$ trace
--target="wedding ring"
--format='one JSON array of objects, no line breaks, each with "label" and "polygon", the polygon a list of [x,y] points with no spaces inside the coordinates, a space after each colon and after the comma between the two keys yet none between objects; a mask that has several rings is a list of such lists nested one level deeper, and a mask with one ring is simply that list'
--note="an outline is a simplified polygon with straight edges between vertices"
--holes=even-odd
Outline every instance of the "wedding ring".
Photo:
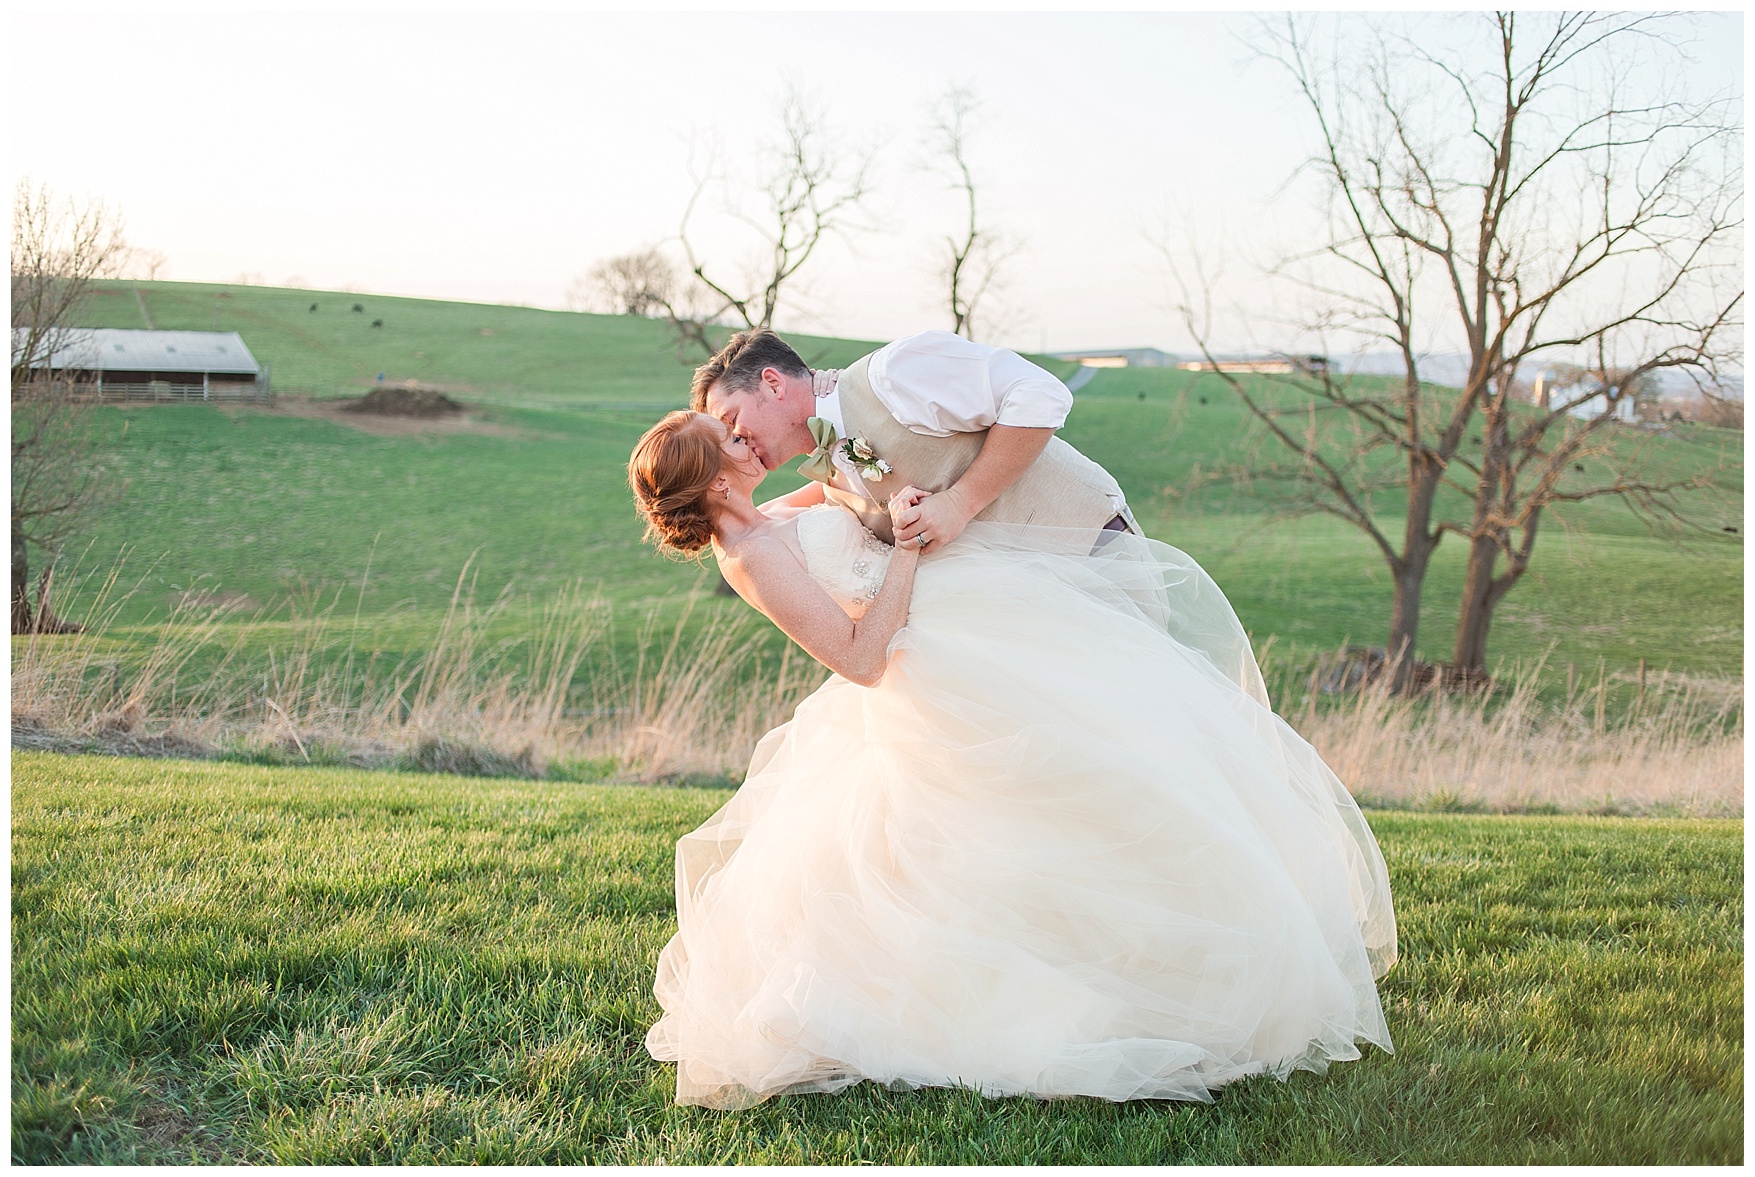
[{"label": "wedding ring", "polygon": [[918,547],[923,548],[931,541],[922,533],[917,536]]}]

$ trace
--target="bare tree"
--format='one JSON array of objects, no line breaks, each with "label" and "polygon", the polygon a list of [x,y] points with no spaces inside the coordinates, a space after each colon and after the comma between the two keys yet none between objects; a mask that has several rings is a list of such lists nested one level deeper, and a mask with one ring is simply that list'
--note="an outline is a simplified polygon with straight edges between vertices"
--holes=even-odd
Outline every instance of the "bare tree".
[{"label": "bare tree", "polygon": [[[1274,270],[1321,304],[1303,324],[1324,351],[1335,333],[1390,343],[1404,370],[1394,381],[1345,378],[1323,363],[1303,365],[1272,394],[1230,377],[1254,417],[1291,455],[1264,472],[1298,484],[1303,506],[1342,517],[1368,534],[1395,576],[1388,647],[1408,685],[1426,568],[1445,533],[1470,544],[1453,661],[1464,673],[1481,673],[1493,609],[1529,567],[1543,515],[1554,504],[1615,495],[1650,519],[1681,520],[1677,495],[1701,479],[1668,477],[1651,463],[1652,447],[1610,437],[1627,401],[1654,372],[1683,368],[1711,384],[1722,366],[1741,362],[1740,177],[1735,108],[1722,98],[1688,102],[1656,91],[1687,73],[1640,57],[1677,55],[1660,20],[1640,15],[1501,13],[1459,17],[1439,49],[1375,24],[1366,39],[1318,51],[1295,17],[1269,32],[1321,139],[1310,165],[1323,181],[1325,225],[1315,248],[1283,259]],[[1565,398],[1531,406],[1519,373],[1532,366],[1565,358],[1596,375]],[[1457,391],[1433,389],[1421,367],[1430,341],[1447,341],[1467,358],[1467,374]],[[1380,525],[1374,501],[1390,485],[1399,488],[1403,517],[1399,541]],[[1190,329],[1204,339],[1197,297],[1182,300]],[[1459,491],[1463,517],[1444,517],[1441,490]]]},{"label": "bare tree", "polygon": [[655,247],[647,247],[631,253],[599,261],[568,290],[568,303],[575,310],[603,309],[612,314],[645,317],[663,316],[665,307],[676,301],[678,278],[675,265]]},{"label": "bare tree", "polygon": [[1452,657],[1452,664],[1468,672],[1485,673],[1488,635],[1496,606],[1529,568],[1544,512],[1557,504],[1613,496],[1651,524],[1706,529],[1683,508],[1677,493],[1709,489],[1714,483],[1709,473],[1672,474],[1655,450],[1656,434],[1629,432],[1624,425],[1660,360],[1649,359],[1637,369],[1592,369],[1572,388],[1550,397],[1550,405],[1532,410],[1498,394],[1483,402],[1481,459],[1470,471],[1474,476],[1472,512],[1467,521],[1442,525],[1469,539],[1470,547]]},{"label": "bare tree", "polygon": [[[161,251],[138,247],[129,247],[125,258],[117,267],[118,276],[135,280],[156,281],[163,277],[169,265],[169,258]],[[286,285],[300,287],[308,285],[302,278],[294,276],[287,279]]]},{"label": "bare tree", "polygon": [[[53,564],[62,542],[106,490],[105,474],[93,441],[89,405],[72,373],[49,368],[50,358],[77,363],[82,342],[74,323],[94,281],[111,273],[128,255],[118,216],[98,202],[82,206],[55,198],[47,189],[22,180],[15,189],[11,263],[12,632],[57,632],[69,628],[49,608]],[[46,557],[34,607],[29,596],[30,551],[33,546]]]},{"label": "bare tree", "polygon": [[787,90],[780,108],[781,139],[754,191],[755,213],[733,195],[731,214],[754,231],[762,241],[756,257],[737,279],[725,272],[732,267],[706,259],[690,231],[704,197],[727,182],[710,171],[695,176],[696,187],[685,208],[678,235],[688,274],[675,297],[660,304],[677,338],[679,351],[698,347],[709,358],[716,349],[707,329],[718,323],[740,328],[769,327],[798,274],[827,237],[852,230],[872,190],[873,153],[845,149],[822,116],[798,90]]},{"label": "bare tree", "polygon": [[10,278],[12,342],[11,363],[14,390],[52,353],[63,346],[79,307],[85,301],[93,282],[111,272],[129,256],[119,218],[99,201],[79,206],[70,201],[56,199],[46,186],[34,186],[27,180],[19,180],[15,189]]},{"label": "bare tree", "polygon": [[970,141],[982,104],[972,89],[953,85],[932,105],[930,145],[950,186],[962,196],[966,217],[958,232],[946,236],[940,254],[939,272],[954,333],[973,339],[976,335],[976,317],[985,297],[996,288],[1002,266],[1016,254],[1020,244],[989,226],[980,215],[977,182],[971,163]]}]

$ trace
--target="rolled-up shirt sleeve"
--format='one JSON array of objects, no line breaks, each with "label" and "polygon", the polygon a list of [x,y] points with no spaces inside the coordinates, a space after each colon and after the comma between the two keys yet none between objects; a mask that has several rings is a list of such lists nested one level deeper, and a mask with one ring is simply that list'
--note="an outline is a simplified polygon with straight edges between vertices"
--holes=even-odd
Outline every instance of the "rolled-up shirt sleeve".
[{"label": "rolled-up shirt sleeve", "polygon": [[1063,426],[1074,400],[1066,385],[1044,369],[1013,352],[970,341],[947,331],[928,331],[897,341],[874,354],[869,371],[874,392],[900,423],[916,431],[937,436],[983,430],[993,425],[1057,429]]},{"label": "rolled-up shirt sleeve", "polygon": [[1073,402],[1072,394],[1065,384],[1044,369],[1016,353],[1001,349],[993,349],[989,365],[989,377],[999,402],[996,423],[1011,426],[1059,429],[1064,424]]}]

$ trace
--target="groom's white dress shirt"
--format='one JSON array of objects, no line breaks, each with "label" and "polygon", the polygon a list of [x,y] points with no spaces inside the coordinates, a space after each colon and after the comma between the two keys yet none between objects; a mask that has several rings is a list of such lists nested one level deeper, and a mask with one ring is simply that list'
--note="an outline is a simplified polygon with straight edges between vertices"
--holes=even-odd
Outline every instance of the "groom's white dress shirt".
[{"label": "groom's white dress shirt", "polygon": [[[960,432],[978,432],[996,424],[1019,427],[1060,429],[1074,403],[1071,391],[1052,374],[1014,352],[973,342],[950,332],[933,330],[898,339],[873,353],[866,371],[873,392],[898,423],[918,434],[941,437]],[[835,373],[816,373],[816,414],[829,422],[840,436],[846,436]],[[873,490],[837,447],[832,458],[846,488],[875,499]],[[1125,500],[1118,491],[1113,496],[1118,513],[1126,511]]]}]

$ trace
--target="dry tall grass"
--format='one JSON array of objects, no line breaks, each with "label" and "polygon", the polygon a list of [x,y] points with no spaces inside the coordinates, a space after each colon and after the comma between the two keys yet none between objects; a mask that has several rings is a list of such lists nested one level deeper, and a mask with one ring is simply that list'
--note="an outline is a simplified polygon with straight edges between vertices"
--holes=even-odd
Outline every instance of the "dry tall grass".
[{"label": "dry tall grass", "polygon": [[1523,812],[1553,811],[1739,817],[1743,811],[1743,698],[1741,684],[1728,680],[1697,680],[1667,673],[1654,674],[1628,705],[1610,706],[1617,679],[1600,671],[1593,686],[1572,685],[1562,702],[1545,702],[1539,690],[1541,662],[1503,678],[1492,692],[1396,697],[1383,679],[1346,698],[1342,706],[1319,708],[1314,689],[1288,717],[1363,804],[1397,808]]},{"label": "dry tall grass", "polygon": [[[192,593],[155,627],[143,649],[106,636],[125,598],[114,572],[88,596],[84,633],[17,637],[13,644],[12,711],[15,745],[242,756],[301,762],[406,767],[487,775],[538,776],[571,762],[597,762],[605,773],[636,780],[740,776],[757,739],[782,721],[825,676],[819,667],[787,649],[774,673],[760,677],[766,630],[755,616],[717,612],[696,624],[694,597],[665,631],[655,609],[644,618],[631,666],[614,658],[614,609],[575,585],[557,594],[525,625],[500,624],[516,604],[509,594],[478,608],[467,568],[425,653],[387,665],[381,653],[363,651],[359,616],[338,617],[339,593],[325,604],[307,593],[291,601],[290,620],[271,619],[264,609],[245,619]],[[574,680],[594,654],[597,668],[582,691]]]},{"label": "dry tall grass", "polygon": [[[190,593],[141,647],[109,636],[124,596],[114,570],[86,598],[85,633],[14,638],[12,706],[15,744],[403,767],[486,775],[577,775],[578,766],[621,779],[740,778],[759,736],[785,720],[827,672],[790,646],[774,666],[766,623],[752,613],[717,611],[697,618],[695,596],[667,626],[650,611],[634,636],[632,661],[616,659],[615,609],[576,586],[551,598],[539,616],[515,623],[510,595],[478,608],[467,568],[425,653],[390,664],[363,639],[359,615],[342,616],[340,592],[325,602],[308,593],[293,600],[289,618],[247,617]],[[1492,694],[1395,696],[1379,685],[1334,703],[1313,689],[1287,715],[1364,803],[1406,808],[1737,815],[1742,814],[1742,692],[1740,684],[1656,674],[1632,707],[1609,705],[1614,681],[1605,675],[1557,703],[1541,698],[1539,664],[1514,675]],[[1270,676],[1289,684],[1289,666],[1269,667]]]}]

